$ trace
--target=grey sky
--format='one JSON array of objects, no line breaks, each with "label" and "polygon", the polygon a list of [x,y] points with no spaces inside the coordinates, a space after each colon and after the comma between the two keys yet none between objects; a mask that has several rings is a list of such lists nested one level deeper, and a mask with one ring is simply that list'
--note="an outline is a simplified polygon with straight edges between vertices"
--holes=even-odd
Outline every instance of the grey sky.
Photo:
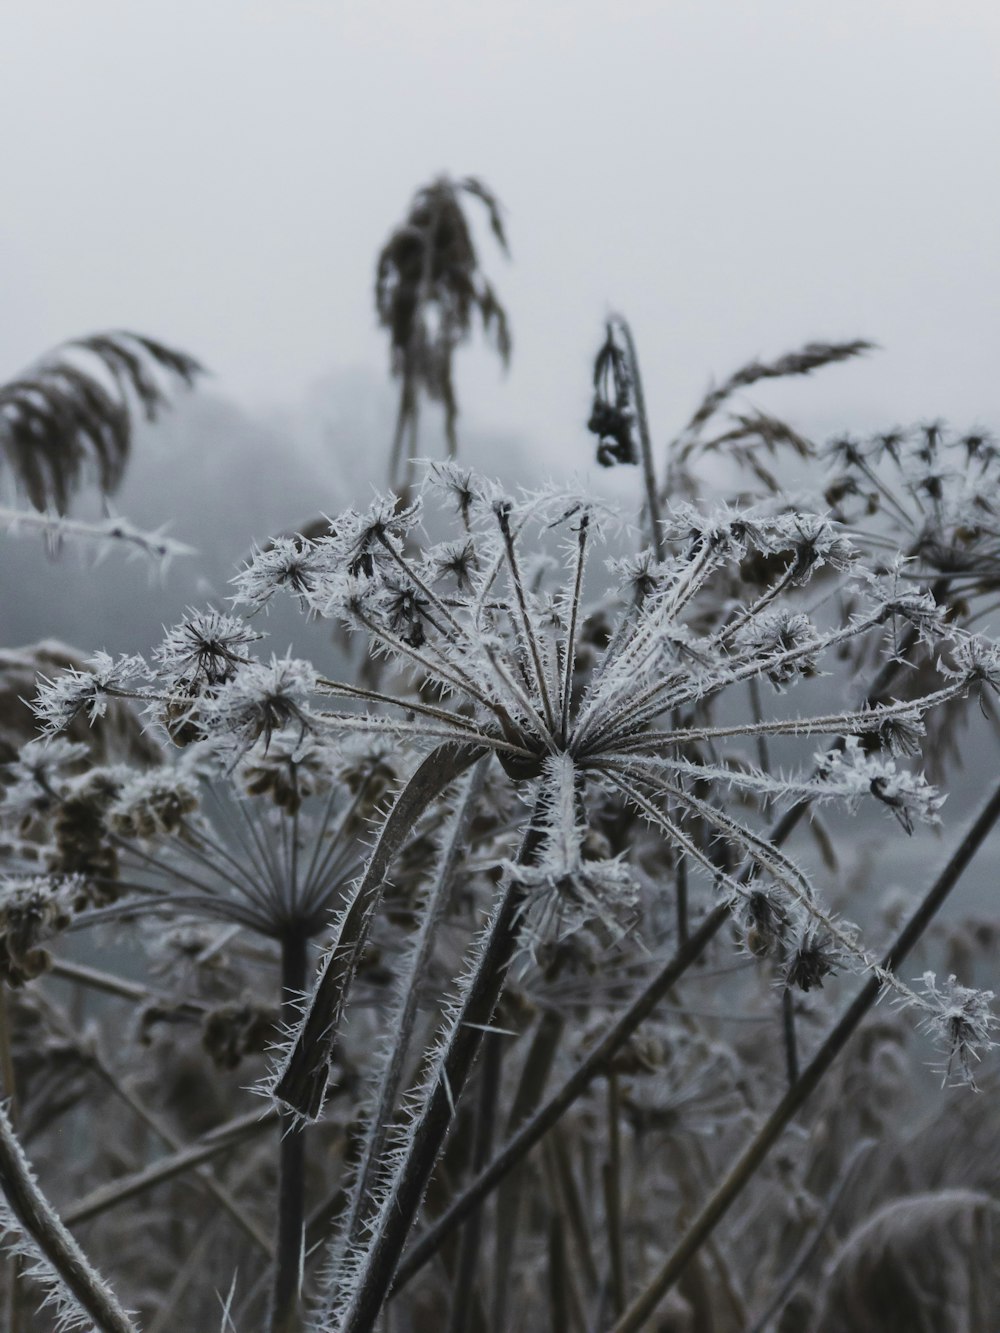
[{"label": "grey sky", "polygon": [[468,424],[532,439],[553,459],[580,439],[588,366],[609,308],[626,311],[638,335],[657,438],[679,421],[707,380],[754,354],[776,354],[813,337],[873,336],[886,350],[869,361],[766,396],[825,425],[944,415],[958,425],[1000,422],[1000,275],[998,151],[1000,120],[1000,10],[994,0],[797,0],[454,3],[210,0],[5,0],[0,71],[4,207],[0,221],[0,375],[8,375],[64,336],[119,324],[151,332],[196,352],[216,371],[216,389],[249,408],[295,400],[330,368],[385,371],[385,349],[370,307],[372,258],[416,186],[440,171],[481,174],[506,204],[513,256],[509,266],[483,242],[487,265],[511,311],[516,353],[506,382],[485,353],[464,353],[457,368]]},{"label": "grey sky", "polygon": [[[189,405],[148,440],[121,496],[124,513],[153,525],[165,518],[215,559],[211,589],[179,561],[166,588],[149,591],[135,566],[109,562],[99,581],[68,560],[49,565],[26,540],[4,547],[4,579],[35,590],[0,615],[5,643],[58,634],[86,649],[144,647],[191,602],[224,596],[226,574],[254,538],[342,501],[320,454],[326,437],[353,446],[347,486],[383,480],[391,406],[364,393],[385,381],[386,349],[372,313],[372,260],[417,186],[442,171],[479,174],[505,202],[514,260],[507,265],[484,236],[483,257],[511,314],[516,348],[509,377],[482,350],[461,353],[456,375],[476,459],[509,436],[557,473],[587,467],[588,368],[610,308],[626,312],[638,337],[657,442],[686,416],[711,375],[723,376],[752,355],[778,355],[812,338],[874,337],[883,352],[800,384],[762,386],[757,398],[818,431],[935,417],[1000,427],[1000,7],[995,0],[494,0],[490,3],[398,0],[3,0],[0,57],[0,311],[0,380],[66,336],[118,325],[150,332],[198,354],[215,372],[214,390],[236,406]],[[309,647],[299,620],[275,617],[273,647]],[[222,480],[225,469],[237,439],[243,455],[234,485]],[[280,440],[280,487],[265,469],[277,453]],[[945,815],[960,819],[966,803],[956,794]],[[635,475],[609,480],[637,495]]]}]

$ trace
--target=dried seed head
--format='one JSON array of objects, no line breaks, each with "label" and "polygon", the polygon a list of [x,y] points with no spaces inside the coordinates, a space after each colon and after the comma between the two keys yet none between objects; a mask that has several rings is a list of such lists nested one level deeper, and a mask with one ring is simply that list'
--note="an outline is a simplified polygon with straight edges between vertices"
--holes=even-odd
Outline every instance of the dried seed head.
[{"label": "dried seed head", "polygon": [[836,974],[845,962],[843,953],[829,933],[821,928],[811,928],[806,931],[795,950],[786,961],[784,981],[787,987],[795,986],[806,992],[814,988],[822,988],[825,978]]},{"label": "dried seed head", "polygon": [[59,881],[47,876],[10,878],[0,881],[0,980],[13,987],[19,987],[45,972],[51,963],[50,955],[41,945],[69,925],[72,915],[71,903],[76,895],[77,885],[72,881]]}]

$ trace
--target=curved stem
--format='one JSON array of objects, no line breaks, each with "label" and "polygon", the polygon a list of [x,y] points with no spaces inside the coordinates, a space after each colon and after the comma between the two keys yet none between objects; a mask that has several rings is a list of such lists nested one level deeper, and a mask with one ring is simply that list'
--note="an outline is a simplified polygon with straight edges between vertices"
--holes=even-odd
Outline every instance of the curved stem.
[{"label": "curved stem", "polygon": [[481,746],[446,744],[437,748],[423,761],[400,792],[382,828],[364,874],[340,920],[337,938],[328,953],[289,1055],[275,1083],[273,1094],[295,1112],[316,1119],[322,1110],[332,1056],[349,989],[367,939],[391,861],[422,814],[448,785],[485,753]]},{"label": "curved stem", "polygon": [[90,1263],[43,1194],[37,1184],[4,1110],[0,1106],[0,1187],[15,1218],[75,1301],[104,1333],[137,1333],[137,1329],[110,1289]]},{"label": "curved stem", "polygon": [[628,359],[640,441],[647,509],[649,516],[653,549],[657,560],[663,560],[664,548],[661,526],[660,502],[656,480],[650,433],[637,351],[630,326],[623,316],[617,315],[612,317],[622,334]]},{"label": "curved stem", "polygon": [[344,1234],[348,1242],[358,1242],[365,1206],[369,1201],[392,1121],[403,1076],[404,1066],[417,1016],[420,987],[426,980],[437,930],[444,915],[474,804],[480,794],[485,769],[481,763],[468,784],[453,817],[451,827],[442,844],[441,855],[433,882],[429,888],[422,908],[421,922],[408,963],[408,973],[401,1002],[392,1015],[393,1044],[383,1071],[377,1102],[359,1164],[350,1209],[344,1223]]}]

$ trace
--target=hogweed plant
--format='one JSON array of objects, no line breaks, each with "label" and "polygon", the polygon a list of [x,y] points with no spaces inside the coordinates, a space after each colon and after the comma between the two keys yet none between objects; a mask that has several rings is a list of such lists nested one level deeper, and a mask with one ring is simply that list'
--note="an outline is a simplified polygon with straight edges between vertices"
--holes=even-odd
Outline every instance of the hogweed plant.
[{"label": "hogweed plant", "polygon": [[[809,464],[820,452],[787,424],[756,411],[709,435],[741,389],[852,359],[869,343],[815,344],[773,362],[753,362],[710,391],[669,449],[665,483],[658,479],[635,344],[626,320],[612,316],[595,366],[592,420],[601,463],[642,465],[641,538],[617,508],[554,486],[515,494],[453,462],[429,464],[424,481],[337,516],[323,534],[272,539],[236,577],[232,610],[190,610],[151,654],[106,655],[42,679],[32,706],[42,732],[3,766],[0,1063],[10,1107],[0,1120],[5,1232],[33,1268],[10,1282],[14,1329],[25,1283],[51,1300],[64,1327],[162,1330],[179,1326],[346,1333],[391,1326],[506,1330],[520,1299],[526,1328],[638,1330],[658,1312],[671,1331],[696,1316],[722,1329],[764,1328],[802,1295],[803,1278],[872,1133],[885,1135],[902,1094],[843,1093],[833,1063],[881,996],[890,997],[843,1078],[888,1080],[910,1026],[935,1039],[944,1081],[971,1083],[996,1026],[987,991],[928,967],[919,982],[902,965],[1000,815],[996,792],[887,947],[875,947],[823,896],[804,841],[787,842],[804,816],[829,861],[835,851],[824,811],[871,809],[899,837],[939,823],[943,796],[921,773],[921,752],[936,718],[1000,690],[1000,649],[969,627],[989,609],[993,532],[990,502],[941,461],[943,431],[885,448],[907,471],[907,501],[897,498],[865,446],[838,446],[845,471],[827,493],[834,515],[791,503],[771,469],[780,448]],[[507,335],[492,289],[482,288],[454,184],[443,181],[423,192],[380,260],[379,286],[403,381],[396,467],[420,385],[444,401],[454,445],[450,358],[474,311]],[[40,1151],[42,1179],[65,1167],[47,1132],[101,1097],[165,1152],[106,1153],[71,1173],[63,1222],[42,1194],[17,1139]],[[265,651],[266,609],[280,596],[355,636],[381,668],[341,680],[300,658]],[[59,999],[60,983],[139,1009],[136,1033],[113,1053]],[[729,452],[766,493],[708,502],[693,470],[705,453]],[[821,1082],[831,1089],[816,1143],[775,1161],[769,1151]],[[141,980],[73,960],[60,945],[84,934],[142,958]],[[123,709],[143,716],[148,736],[131,754],[85,743]],[[854,1001],[825,1035],[817,998],[839,973],[864,977]],[[136,1293],[129,1315],[63,1224],[90,1226],[99,1264]],[[235,1068],[271,1101],[259,1115],[240,1115]],[[783,1071],[759,1051],[778,996]],[[188,1176],[217,1211],[207,1226],[177,1182]],[[137,1233],[152,1256],[138,1282],[123,1265]],[[986,476],[995,459],[986,441],[964,450]],[[503,242],[494,198],[473,180],[460,187],[482,199]],[[448,315],[434,344],[426,301],[433,296]],[[742,1210],[723,1248],[712,1234],[732,1208]],[[165,1104],[198,1127],[185,1136],[164,1118]],[[213,1317],[195,1289],[205,1283],[221,1294]],[[522,1169],[537,1148],[538,1182]]]},{"label": "hogweed plant", "polygon": [[[151,658],[103,656],[42,686],[34,709],[53,738],[83,712],[97,718],[112,699],[140,702],[167,738],[188,747],[173,768],[129,776],[90,772],[78,781],[94,791],[115,873],[90,877],[123,895],[108,910],[206,912],[283,941],[285,1006],[304,987],[304,941],[323,932],[334,895],[314,864],[346,866],[329,826],[314,839],[310,870],[298,878],[307,840],[295,822],[303,789],[329,784],[360,739],[405,755],[410,774],[377,830],[366,863],[338,906],[315,986],[277,1061],[273,1095],[301,1121],[284,1136],[302,1156],[302,1121],[320,1117],[340,1044],[350,993],[379,913],[392,860],[465,771],[479,774],[448,818],[437,866],[413,907],[422,925],[398,962],[396,997],[376,1065],[367,1140],[323,1277],[312,1326],[321,1330],[370,1328],[377,1317],[481,1046],[489,1037],[510,967],[529,968],[579,935],[609,947],[636,929],[639,901],[670,890],[650,883],[650,837],[662,843],[661,867],[684,865],[704,882],[718,920],[731,916],[751,953],[775,961],[783,987],[809,993],[843,968],[868,972],[944,1040],[948,1073],[968,1077],[993,1024],[981,996],[953,982],[916,991],[865,948],[856,929],[823,904],[808,874],[760,822],[774,807],[870,801],[905,830],[937,819],[942,797],[903,761],[918,751],[926,713],[953,699],[1000,687],[1000,654],[991,642],[947,625],[932,597],[893,569],[874,575],[843,529],[822,517],[771,504],[748,509],[675,506],[661,520],[662,553],[606,558],[621,521],[603,507],[552,488],[518,498],[456,465],[435,465],[419,498],[404,507],[392,495],[334,519],[328,536],[268,549],[237,577],[236,603],[254,613],[285,592],[311,614],[338,620],[393,663],[392,688],[378,690],[326,678],[304,661],[255,655],[256,622],[211,613],[190,616]],[[413,1087],[401,1085],[420,990],[470,802],[484,785],[510,789],[491,798],[511,810],[483,846],[493,893]],[[761,720],[726,719],[728,696],[751,680],[788,694],[861,638],[874,638],[890,660],[906,631],[939,663],[936,687],[918,698],[801,712],[783,706]],[[210,762],[257,793],[268,787],[294,815],[270,853],[266,821],[235,803],[260,863],[253,871],[191,815],[197,766]],[[798,765],[778,774],[748,759],[745,747],[796,739],[808,746]],[[301,1199],[291,1247],[279,1237],[281,1319],[301,1257]],[[729,595],[740,570],[754,563],[770,572],[749,598]],[[421,540],[423,521],[438,531],[442,514],[451,514],[455,536]],[[632,843],[616,850],[610,832],[625,819]],[[7,802],[30,807],[24,772]],[[300,933],[294,970],[286,957],[291,922]],[[591,581],[603,592],[597,615],[587,596]],[[156,849],[163,834],[175,836],[172,857]],[[135,865],[124,878],[124,841]]]}]

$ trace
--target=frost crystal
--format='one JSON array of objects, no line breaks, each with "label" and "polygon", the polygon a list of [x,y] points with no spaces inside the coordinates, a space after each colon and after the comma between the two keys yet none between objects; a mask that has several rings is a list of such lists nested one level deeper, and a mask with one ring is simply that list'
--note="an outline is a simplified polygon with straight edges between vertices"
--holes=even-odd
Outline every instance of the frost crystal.
[{"label": "frost crystal", "polygon": [[290,538],[281,537],[273,540],[265,549],[255,552],[249,564],[233,581],[238,590],[233,602],[255,611],[265,607],[277,592],[284,590],[296,597],[304,607],[308,607],[310,596],[321,577],[329,572],[330,564],[328,550],[303,537]]},{"label": "frost crystal", "polygon": [[975,1087],[974,1064],[981,1059],[981,1054],[996,1047],[990,1035],[1000,1024],[990,1007],[995,995],[990,991],[979,991],[960,985],[953,974],[939,985],[935,973],[928,971],[923,976],[924,989],[922,998],[926,1012],[919,1025],[939,1045],[946,1057],[941,1067],[944,1082],[956,1075],[959,1081]]},{"label": "frost crystal", "polygon": [[149,678],[149,671],[143,659],[136,655],[123,655],[116,660],[104,652],[98,652],[88,660],[89,671],[69,670],[54,680],[43,677],[32,707],[46,734],[53,735],[70,725],[80,713],[85,711],[91,723],[106,714],[109,696],[130,692],[130,687]]},{"label": "frost crystal", "polygon": [[200,703],[200,715],[209,734],[222,738],[232,738],[243,751],[262,739],[266,750],[273,734],[290,725],[297,726],[303,739],[313,724],[308,704],[317,687],[317,675],[311,664],[298,659],[272,657],[269,664],[250,662]]},{"label": "frost crystal", "polygon": [[251,659],[246,650],[250,644],[264,637],[241,619],[211,611],[203,613],[192,611],[184,621],[170,630],[152,657],[169,682],[195,689],[203,685],[214,686],[232,678],[237,668],[248,663]]}]

